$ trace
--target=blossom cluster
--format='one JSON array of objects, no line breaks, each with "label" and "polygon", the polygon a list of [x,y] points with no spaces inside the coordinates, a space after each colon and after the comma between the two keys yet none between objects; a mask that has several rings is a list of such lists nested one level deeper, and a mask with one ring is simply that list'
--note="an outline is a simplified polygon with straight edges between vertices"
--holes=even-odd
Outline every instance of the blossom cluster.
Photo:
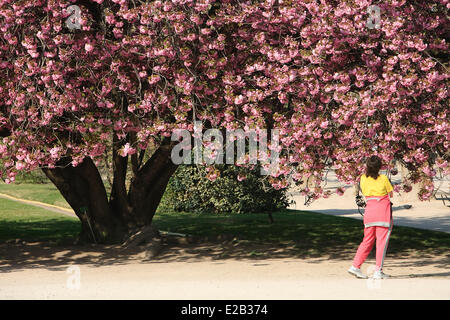
[{"label": "blossom cluster", "polygon": [[[97,160],[105,156],[114,134],[122,144],[119,153],[123,156],[132,155],[178,129],[193,130],[194,120],[204,121],[205,126],[230,130],[263,128],[280,130],[280,167],[269,179],[275,188],[284,188],[292,181],[316,180],[314,188],[305,188],[303,192],[314,197],[327,196],[322,183],[325,170],[332,166],[343,183],[354,183],[361,171],[363,158],[375,153],[389,166],[393,160],[401,160],[414,174],[405,184],[422,181],[425,187],[421,195],[423,199],[429,198],[434,190],[430,179],[437,174],[448,175],[450,130],[448,102],[448,59],[449,45],[445,38],[449,1],[301,0],[297,1],[179,0],[140,1],[120,0],[95,0],[81,6],[80,30],[69,30],[64,24],[69,15],[65,8],[76,2],[65,0],[46,0],[26,1],[0,0],[0,129],[10,131],[9,135],[0,140],[1,178],[13,182],[16,171],[55,166],[61,157],[70,157],[75,167],[87,156]],[[381,14],[380,28],[367,28],[368,8],[371,4],[379,6]]]}]

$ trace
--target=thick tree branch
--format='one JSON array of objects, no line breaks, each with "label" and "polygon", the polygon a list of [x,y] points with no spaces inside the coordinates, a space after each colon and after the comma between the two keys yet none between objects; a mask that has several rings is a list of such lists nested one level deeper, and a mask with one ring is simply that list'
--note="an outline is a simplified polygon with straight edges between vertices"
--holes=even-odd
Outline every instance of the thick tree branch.
[{"label": "thick tree branch", "polygon": [[[110,198],[110,207],[113,212],[116,212],[123,216],[128,214],[131,212],[131,208],[129,204],[127,196],[126,183],[126,177],[128,160],[128,156],[122,157],[119,153],[119,149],[124,145],[124,141],[119,141],[116,134],[114,132],[113,137],[113,150],[112,154],[113,162],[113,181],[111,193]],[[113,210],[118,209],[120,210]]]},{"label": "thick tree branch", "polygon": [[178,167],[171,161],[171,151],[176,142],[170,141],[170,138],[165,138],[160,146],[140,170],[130,186],[129,199],[133,206],[134,212],[143,225],[150,222],[164,192],[170,178]]},{"label": "thick tree branch", "polygon": [[55,185],[83,223],[86,225],[87,221],[93,229],[96,239],[100,240],[107,237],[109,231],[113,229],[114,222],[111,218],[108,204],[106,191],[100,175],[96,167],[91,158],[86,157],[83,162],[76,167],[71,167],[69,158],[62,159],[58,164],[61,167],[53,168],[41,168],[46,175]]},{"label": "thick tree branch", "polygon": [[11,131],[10,130],[6,128],[2,128],[1,130],[0,128],[0,137],[6,137],[11,135]]}]

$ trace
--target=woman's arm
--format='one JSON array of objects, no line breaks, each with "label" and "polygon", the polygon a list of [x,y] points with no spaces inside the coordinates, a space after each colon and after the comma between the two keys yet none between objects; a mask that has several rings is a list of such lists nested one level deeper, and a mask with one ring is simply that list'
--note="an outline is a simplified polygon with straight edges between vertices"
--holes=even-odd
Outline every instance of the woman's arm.
[{"label": "woman's arm", "polygon": [[391,183],[387,177],[387,176],[384,175],[385,183],[385,187],[388,194],[391,199],[393,196],[393,187]]}]

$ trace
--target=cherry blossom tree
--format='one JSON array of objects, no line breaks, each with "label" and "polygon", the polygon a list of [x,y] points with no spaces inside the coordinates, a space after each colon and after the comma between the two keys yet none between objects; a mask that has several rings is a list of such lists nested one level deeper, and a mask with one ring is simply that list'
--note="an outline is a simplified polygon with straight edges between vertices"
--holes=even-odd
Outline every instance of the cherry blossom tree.
[{"label": "cherry blossom tree", "polygon": [[[280,167],[267,178],[275,188],[285,188],[292,182],[314,181],[301,191],[314,198],[330,196],[323,186],[326,172],[332,165],[342,183],[355,183],[362,169],[362,160],[370,154],[378,154],[390,167],[394,160],[401,161],[411,173],[396,189],[409,191],[411,183],[422,182],[421,199],[428,199],[434,190],[433,176],[449,174],[448,46],[448,0],[393,0],[381,1],[359,0],[242,1],[186,0],[151,1],[127,0],[41,0],[29,1],[0,0],[0,139],[1,177],[7,183],[13,182],[17,171],[41,168],[57,187],[82,221],[82,237],[90,239],[91,230],[98,242],[122,241],[132,230],[150,224],[168,181],[176,168],[169,156],[175,143],[170,138],[174,129],[193,130],[194,120],[203,122],[204,128],[235,129],[280,129]],[[97,166],[111,156],[113,175],[111,191],[107,192]],[[371,5],[379,8],[379,16],[372,17]],[[79,8],[80,17],[68,8],[71,4]],[[126,173],[131,172],[131,181],[127,184]]]}]

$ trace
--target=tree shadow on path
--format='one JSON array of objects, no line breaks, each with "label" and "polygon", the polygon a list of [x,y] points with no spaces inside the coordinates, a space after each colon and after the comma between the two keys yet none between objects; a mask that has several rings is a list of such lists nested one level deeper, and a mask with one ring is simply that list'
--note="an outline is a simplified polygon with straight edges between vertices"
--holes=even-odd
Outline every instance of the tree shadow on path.
[{"label": "tree shadow on path", "polygon": [[[178,226],[175,232],[188,233],[195,231],[200,233],[195,237],[162,237],[157,255],[151,254],[153,247],[143,246],[125,250],[121,246],[91,245],[73,245],[66,241],[60,241],[56,244],[47,240],[28,242],[20,240],[0,243],[0,273],[19,271],[23,269],[40,268],[51,270],[63,270],[72,264],[97,266],[122,265],[133,263],[152,263],[214,261],[221,262],[232,260],[254,261],[260,263],[268,259],[303,259],[316,263],[327,261],[352,261],[357,248],[363,237],[363,228],[361,222],[350,218],[339,218],[327,215],[295,213],[274,215],[275,220],[274,224],[268,224],[264,217],[259,216],[186,218],[182,216],[158,221],[163,229],[169,226]],[[420,260],[446,272],[450,263],[450,234],[395,226],[389,244],[387,259],[394,258],[402,262],[402,266],[406,266],[410,263],[415,264]],[[27,224],[16,226],[15,233],[35,231],[30,235],[37,236],[43,227],[56,230],[57,225],[49,225],[47,220],[44,224]],[[12,230],[12,225],[5,225],[2,230]],[[48,230],[44,229],[43,234],[49,234]]]},{"label": "tree shadow on path", "polygon": [[[255,265],[266,265],[265,260],[284,259],[289,262],[299,259],[315,264],[330,261],[347,261],[351,263],[355,250],[354,244],[350,246],[318,251],[299,244],[258,244],[234,238],[230,240],[189,243],[180,243],[172,240],[164,241],[158,255],[151,258],[147,255],[148,247],[141,247],[125,250],[119,246],[89,245],[57,245],[43,242],[8,244],[0,244],[0,273],[18,272],[25,269],[44,269],[52,271],[64,271],[71,265],[106,266],[126,265],[132,263],[150,264],[178,262],[193,263],[205,261],[214,261],[218,263],[225,263],[231,260],[249,261]],[[411,273],[399,274],[394,278],[441,277],[449,277],[448,266],[450,262],[450,255],[436,254],[432,252],[422,253],[406,251],[398,252],[388,253],[389,268],[411,268]],[[438,272],[420,273],[414,268],[431,266]],[[368,259],[373,259],[374,251]]]}]

